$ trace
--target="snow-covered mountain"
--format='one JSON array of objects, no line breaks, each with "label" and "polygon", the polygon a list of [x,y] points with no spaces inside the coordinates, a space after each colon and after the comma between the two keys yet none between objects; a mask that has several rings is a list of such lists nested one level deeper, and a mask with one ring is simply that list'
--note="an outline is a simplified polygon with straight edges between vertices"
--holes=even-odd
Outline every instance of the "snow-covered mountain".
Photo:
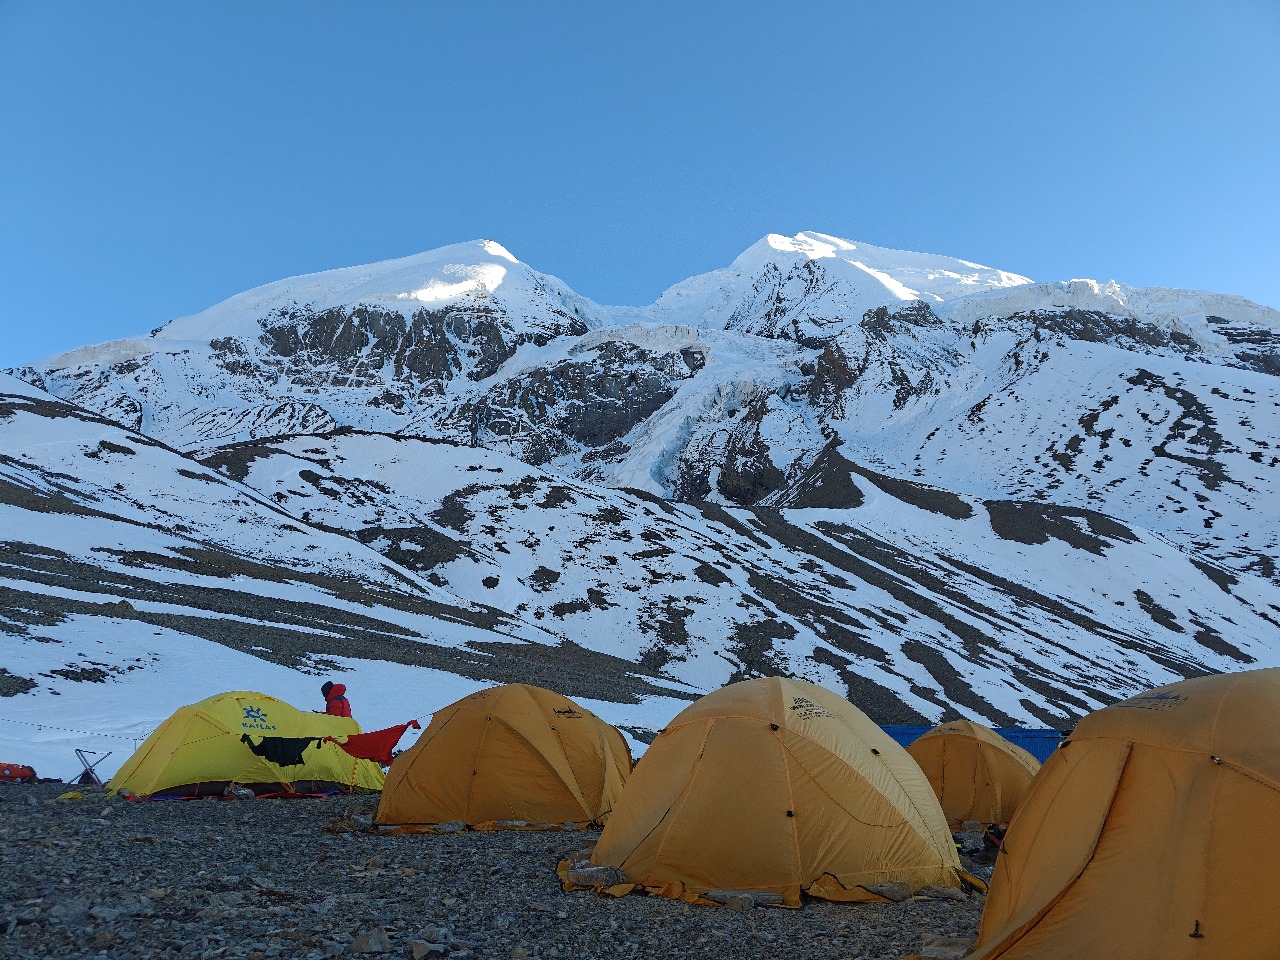
[{"label": "snow-covered mountain", "polygon": [[[367,617],[409,631],[451,677],[511,677],[558,662],[605,664],[601,714],[637,728],[662,724],[648,707],[763,671],[805,675],[842,690],[880,720],[935,719],[954,709],[996,722],[1061,723],[1101,702],[1183,675],[1280,661],[1280,513],[1271,506],[1280,439],[1280,312],[1231,296],[1080,281],[1046,283],[950,257],[908,253],[810,233],[765,237],[726,268],[679,283],[646,308],[598,306],[487,241],[269,284],[142,336],[73,351],[15,371],[5,387],[23,416],[0,422],[15,488],[102,506],[92,515],[9,498],[28,532],[5,547],[12,588],[39,593],[48,577],[30,557],[50,516],[66,528],[50,546],[103,594],[127,597],[121,570],[173,585],[174,569],[196,579],[174,595],[193,610],[207,590],[281,598],[282,583],[325,611],[352,591],[373,598]],[[50,672],[61,651],[14,622],[32,691],[0,707],[88,688]],[[357,642],[355,627],[305,652],[319,661],[433,670]],[[42,443],[35,416],[81,433],[54,448]],[[236,654],[306,670],[312,660],[279,658],[250,643]],[[518,658],[496,668],[476,650]]]},{"label": "snow-covered mountain", "polygon": [[782,672],[841,689],[881,722],[924,722],[961,712],[996,723],[1059,724],[1145,684],[1272,660],[1280,630],[1263,612],[1271,584],[1192,562],[1162,540],[1096,514],[1026,503],[977,501],[852,465],[834,446],[822,457],[823,487],[843,486],[845,506],[786,510],[680,504],[555,476],[506,455],[437,440],[345,431],[231,445],[196,461],[8,378],[0,386],[0,444],[22,452],[0,470],[5,651],[0,741],[35,733],[37,754],[66,765],[71,744],[122,748],[198,692],[268,682],[307,703],[320,676],[349,669],[368,698],[361,716],[388,723],[424,713],[484,681],[531,679],[570,691],[644,738],[688,698],[743,677]]},{"label": "snow-covered mountain", "polygon": [[1280,430],[1271,400],[1280,364],[1280,312],[1232,296],[1075,281],[1044,284],[958,259],[890,250],[808,233],[757,242],[728,268],[679,283],[647,308],[600,307],[487,241],[270,284],[136,338],[84,348],[14,372],[50,392],[189,452],[267,436],[328,431],[340,427],[442,438],[506,452],[557,473],[688,501],[773,505],[835,437],[862,463],[982,498],[1020,498],[1098,510],[1160,533],[1232,570],[1279,579],[1280,512],[1259,509],[1274,469]]},{"label": "snow-covered mountain", "polygon": [[[843,489],[844,505],[783,510],[675,503],[635,491],[612,490],[546,473],[503,454],[439,441],[341,432],[233,445],[204,457],[204,464],[240,479],[291,513],[325,529],[341,530],[447,590],[488,600],[583,646],[613,653],[706,691],[751,676],[780,672],[843,688],[881,722],[926,722],[959,705],[996,723],[1061,724],[1153,676],[1172,677],[1224,670],[1276,656],[1280,627],[1258,611],[1274,591],[1269,583],[1193,563],[1164,540],[1092,512],[1010,501],[981,501],[883,475],[847,461],[834,446],[824,453],[822,486]],[[803,503],[814,487],[800,485],[794,497]]]}]

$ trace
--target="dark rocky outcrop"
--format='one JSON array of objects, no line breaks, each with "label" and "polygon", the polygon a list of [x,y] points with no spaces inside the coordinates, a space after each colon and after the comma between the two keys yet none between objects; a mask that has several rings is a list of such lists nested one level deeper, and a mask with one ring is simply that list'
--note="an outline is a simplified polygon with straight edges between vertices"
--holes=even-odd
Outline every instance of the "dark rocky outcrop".
[{"label": "dark rocky outcrop", "polygon": [[495,385],[478,399],[464,404],[448,419],[466,424],[474,446],[486,446],[493,443],[512,448],[528,463],[539,464],[579,448],[600,450],[614,443],[672,399],[681,380],[695,375],[680,351],[656,353],[624,341],[608,341],[593,349],[589,358],[565,360],[549,366],[536,368]]}]

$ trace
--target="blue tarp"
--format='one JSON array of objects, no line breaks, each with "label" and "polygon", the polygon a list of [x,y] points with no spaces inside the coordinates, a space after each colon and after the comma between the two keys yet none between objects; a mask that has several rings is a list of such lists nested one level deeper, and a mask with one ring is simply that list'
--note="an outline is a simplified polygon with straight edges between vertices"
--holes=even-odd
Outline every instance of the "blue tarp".
[{"label": "blue tarp", "polygon": [[[1043,763],[1061,743],[1067,732],[1054,729],[1003,728],[996,728],[996,733],[1030,753]],[[881,728],[905,748],[933,726],[923,725],[890,725]]]}]

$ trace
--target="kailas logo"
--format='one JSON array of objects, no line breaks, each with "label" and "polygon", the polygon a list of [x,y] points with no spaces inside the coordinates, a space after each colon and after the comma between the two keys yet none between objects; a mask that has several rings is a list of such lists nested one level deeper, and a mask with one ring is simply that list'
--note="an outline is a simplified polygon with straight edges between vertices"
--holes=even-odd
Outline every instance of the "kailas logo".
[{"label": "kailas logo", "polygon": [[1176,707],[1188,701],[1180,694],[1164,692],[1147,694],[1116,703],[1115,707],[1154,710],[1161,710]]},{"label": "kailas logo", "polygon": [[579,718],[584,717],[582,713],[572,708],[567,708],[565,709],[555,709],[554,712],[557,717],[574,718]]},{"label": "kailas logo", "polygon": [[242,723],[242,728],[247,729],[264,730],[273,731],[278,728],[274,725],[267,724],[267,715],[260,707],[252,706],[247,707],[243,707],[244,719]]},{"label": "kailas logo", "polygon": [[810,700],[804,697],[794,697],[789,709],[796,712],[801,719],[830,718],[834,716]]}]

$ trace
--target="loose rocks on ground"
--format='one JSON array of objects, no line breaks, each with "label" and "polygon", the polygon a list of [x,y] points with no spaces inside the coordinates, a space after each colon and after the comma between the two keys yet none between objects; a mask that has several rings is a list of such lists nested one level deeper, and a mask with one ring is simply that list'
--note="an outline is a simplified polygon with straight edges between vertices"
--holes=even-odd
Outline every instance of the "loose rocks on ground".
[{"label": "loose rocks on ground", "polygon": [[591,834],[524,831],[384,836],[360,828],[374,813],[375,798],[125,803],[82,787],[86,800],[57,800],[65,784],[0,787],[0,845],[6,860],[0,875],[0,956],[129,959],[133,958],[222,958],[437,957],[447,960],[526,958],[582,960],[660,956],[667,960],[724,956],[797,960],[897,960],[920,951],[925,937],[975,938],[983,900],[978,897],[857,905],[810,902],[801,910],[700,907],[644,895],[619,898],[561,891],[555,865],[594,840]]}]

